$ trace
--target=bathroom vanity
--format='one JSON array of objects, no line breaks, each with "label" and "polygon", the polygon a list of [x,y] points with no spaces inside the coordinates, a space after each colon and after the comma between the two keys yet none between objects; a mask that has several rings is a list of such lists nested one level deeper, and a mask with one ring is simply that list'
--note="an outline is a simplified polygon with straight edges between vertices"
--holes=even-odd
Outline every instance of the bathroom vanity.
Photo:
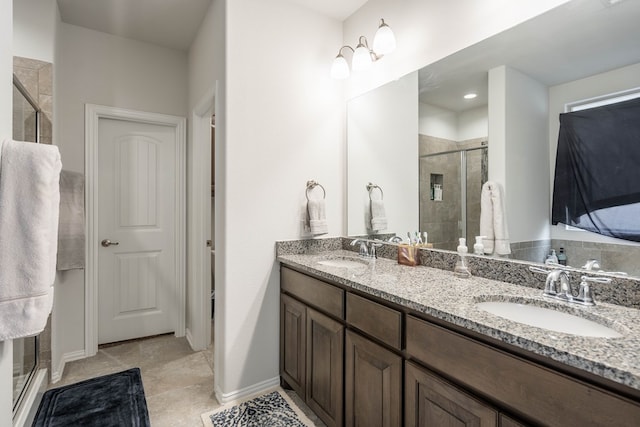
[{"label": "bathroom vanity", "polygon": [[400,266],[394,260],[379,258],[373,262],[362,259],[352,252],[339,249],[305,254],[278,254],[281,265],[281,311],[280,370],[283,383],[291,387],[328,426],[403,426],[466,425],[495,426],[543,425],[581,425],[631,426],[640,423],[640,310],[604,303],[591,307],[567,307],[554,302],[556,308],[603,323],[620,333],[620,338],[587,337],[536,328],[502,318],[479,309],[477,303],[484,301],[508,301],[549,306],[538,289],[477,277],[458,279],[449,271],[421,266],[413,267]]}]

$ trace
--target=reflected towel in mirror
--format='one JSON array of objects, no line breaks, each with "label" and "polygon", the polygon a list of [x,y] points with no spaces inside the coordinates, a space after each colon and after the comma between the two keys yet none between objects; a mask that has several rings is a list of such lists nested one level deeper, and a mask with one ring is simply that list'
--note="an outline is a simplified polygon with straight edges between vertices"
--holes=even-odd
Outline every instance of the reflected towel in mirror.
[{"label": "reflected towel in mirror", "polygon": [[371,226],[371,231],[379,231],[386,230],[387,226],[387,221],[385,209],[383,200],[372,199],[370,200]]},{"label": "reflected towel in mirror", "polygon": [[496,182],[488,181],[482,186],[481,199],[480,235],[485,236],[483,239],[484,251],[485,254],[507,255],[511,253],[509,239],[503,192],[502,186]]}]

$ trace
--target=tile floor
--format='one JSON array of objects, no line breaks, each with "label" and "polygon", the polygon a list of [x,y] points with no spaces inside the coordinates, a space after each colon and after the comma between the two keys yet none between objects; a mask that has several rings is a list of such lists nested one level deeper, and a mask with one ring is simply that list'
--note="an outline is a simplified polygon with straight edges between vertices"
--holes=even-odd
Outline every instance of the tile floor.
[{"label": "tile floor", "polygon": [[213,393],[213,346],[204,351],[193,352],[185,338],[177,338],[170,334],[105,346],[101,346],[96,356],[68,363],[65,368],[62,379],[57,383],[51,384],[50,388],[58,387],[87,379],[136,367],[141,369],[143,384],[152,427],[202,427],[201,414],[212,410],[219,405]]},{"label": "tile floor", "polygon": [[[134,367],[140,368],[152,427],[202,427],[201,414],[212,410],[219,406],[213,391],[213,346],[204,351],[196,352],[192,351],[186,339],[170,334],[109,345],[101,346],[96,356],[68,363],[65,368],[62,379],[58,383],[50,384],[49,388],[59,387],[102,375],[114,373]],[[316,426],[321,427],[326,425],[290,390],[288,393]]]}]

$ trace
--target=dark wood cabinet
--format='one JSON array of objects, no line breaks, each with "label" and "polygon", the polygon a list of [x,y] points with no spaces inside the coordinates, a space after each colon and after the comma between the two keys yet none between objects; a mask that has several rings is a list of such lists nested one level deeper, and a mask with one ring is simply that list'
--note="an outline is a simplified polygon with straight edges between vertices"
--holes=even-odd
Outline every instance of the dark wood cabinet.
[{"label": "dark wood cabinet", "polygon": [[502,427],[525,427],[525,424],[523,424],[503,414],[499,414],[499,426]]},{"label": "dark wood cabinet", "polygon": [[344,310],[344,291],[334,286],[289,269],[283,268],[281,279],[280,341],[280,371],[282,379],[293,389],[322,420],[328,427],[342,427],[344,418],[344,324],[341,322]]},{"label": "dark wood cabinet", "polygon": [[428,427],[437,426],[441,427],[468,426],[486,427],[498,425],[498,414],[496,410],[457,388],[444,380],[412,363],[407,361],[405,369],[405,419],[407,427]]},{"label": "dark wood cabinet", "polygon": [[286,295],[282,294],[281,299],[280,363],[280,371],[283,378],[302,399],[306,400],[306,333],[307,329],[306,318],[306,309],[305,305],[294,299]]},{"label": "dark wood cabinet", "polygon": [[587,377],[538,356],[532,357],[523,350],[492,342],[479,335],[402,306],[283,267],[281,278],[281,345],[280,368],[282,377],[329,427],[424,426],[487,426],[518,427],[526,425],[584,425],[623,426],[640,425],[640,399],[637,392],[591,376]]},{"label": "dark wood cabinet", "polygon": [[344,360],[343,356],[344,336],[344,325],[314,310],[307,308],[307,331],[306,335],[307,341],[306,350],[307,354],[306,401],[309,407],[330,427],[338,427],[343,425],[343,409],[344,399],[343,390]]},{"label": "dark wood cabinet", "polygon": [[345,426],[350,427],[362,426],[373,427],[398,427],[402,425],[402,358],[394,353],[352,331],[347,330],[345,344]]}]

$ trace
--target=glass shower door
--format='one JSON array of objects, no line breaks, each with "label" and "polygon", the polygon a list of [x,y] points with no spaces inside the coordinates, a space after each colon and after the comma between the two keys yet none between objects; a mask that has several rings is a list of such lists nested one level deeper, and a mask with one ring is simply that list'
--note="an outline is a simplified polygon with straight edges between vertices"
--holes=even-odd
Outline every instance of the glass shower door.
[{"label": "glass shower door", "polygon": [[420,201],[420,230],[428,232],[429,242],[439,249],[455,250],[458,244],[458,238],[461,234],[462,221],[461,194],[461,172],[460,151],[447,153],[424,156],[420,158],[419,165],[420,181],[419,185]]}]

